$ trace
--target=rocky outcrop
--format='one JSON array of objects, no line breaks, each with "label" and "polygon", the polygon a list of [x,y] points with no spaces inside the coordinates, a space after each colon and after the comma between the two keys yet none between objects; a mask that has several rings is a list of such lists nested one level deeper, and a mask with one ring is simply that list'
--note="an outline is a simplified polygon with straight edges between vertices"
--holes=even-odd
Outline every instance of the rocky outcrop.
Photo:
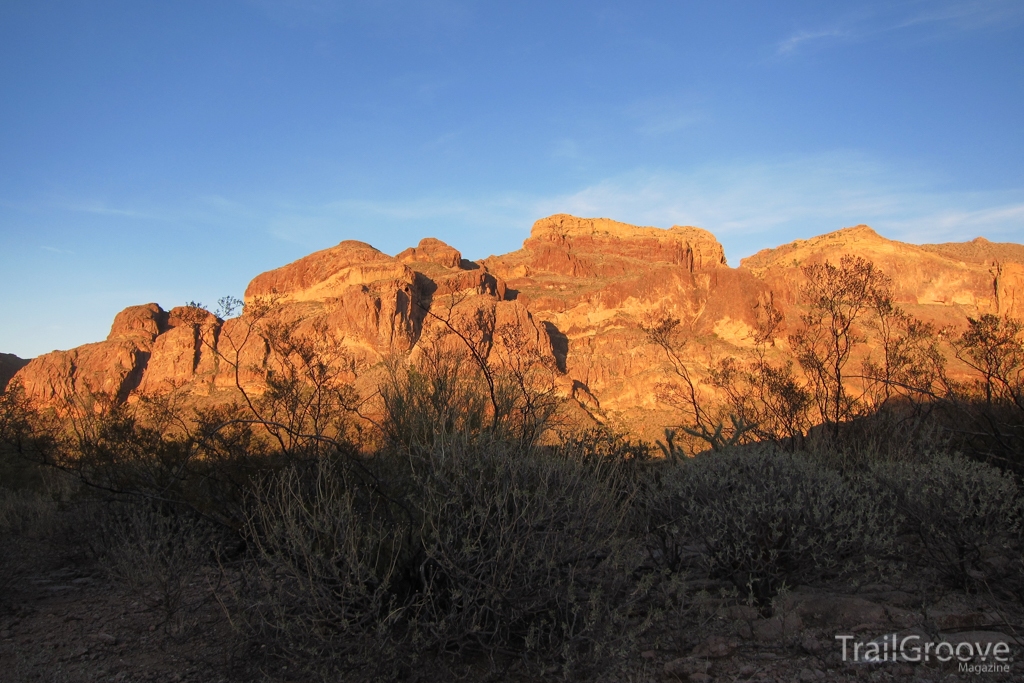
[{"label": "rocky outcrop", "polygon": [[448,268],[459,268],[462,262],[461,253],[443,242],[434,238],[428,238],[421,239],[417,247],[411,247],[396,255],[396,259],[404,263],[433,263]]},{"label": "rocky outcrop", "polygon": [[659,420],[651,415],[665,408],[659,405],[654,388],[664,373],[664,352],[648,342],[640,325],[659,316],[677,317],[694,333],[715,328],[740,338],[753,321],[754,304],[764,288],[754,277],[727,267],[723,249],[711,233],[698,228],[677,226],[667,230],[633,226],[609,220],[558,215],[537,221],[521,250],[482,261],[487,268],[506,280],[510,294],[547,327],[557,359],[566,376],[567,393],[578,400],[582,408],[601,421],[615,415],[625,422]]},{"label": "rocky outcrop", "polygon": [[642,326],[667,317],[677,319],[692,360],[745,354],[753,344],[753,334],[769,303],[785,316],[777,331],[780,353],[786,349],[785,335],[799,321],[803,266],[826,261],[837,263],[846,254],[865,257],[892,279],[897,301],[917,316],[940,325],[962,325],[967,316],[994,313],[1024,317],[1024,246],[975,240],[964,244],[912,245],[885,239],[866,226],[856,226],[759,252],[730,269],[721,246],[710,232],[694,227],[653,228],[559,214],[537,221],[521,250],[471,263],[449,245],[430,237],[392,257],[360,241],[346,241],[255,277],[245,291],[246,315],[224,321],[200,309],[181,307],[165,311],[155,303],[131,307],[117,315],[106,341],[38,357],[17,372],[29,394],[44,403],[91,392],[126,401],[132,392],[157,393],[177,387],[198,396],[230,396],[237,384],[255,391],[291,351],[280,343],[282,334],[323,340],[339,350],[348,377],[370,394],[374,366],[390,355],[408,356],[415,363],[429,344],[461,344],[452,331],[469,332],[482,351],[496,362],[526,353],[557,366],[561,393],[575,400],[578,413],[650,434],[675,419],[655,389],[668,372],[664,351],[648,341]]},{"label": "rocky outcrop", "polygon": [[125,401],[132,392],[154,394],[179,389],[201,397],[241,388],[261,392],[267,372],[281,365],[294,350],[295,340],[316,338],[331,346],[352,380],[357,380],[362,371],[391,355],[414,353],[418,345],[451,334],[453,330],[472,330],[488,353],[507,353],[502,344],[508,330],[516,328],[515,338],[537,353],[552,355],[546,329],[518,302],[506,300],[506,284],[481,265],[463,260],[460,253],[437,239],[427,239],[393,258],[362,242],[346,241],[254,278],[245,291],[246,315],[224,321],[199,308],[179,307],[166,311],[156,304],[129,307],[117,315],[107,340],[66,351],[57,351],[32,360],[19,375],[29,396],[44,404],[58,404],[72,397],[101,394],[115,401]]},{"label": "rocky outcrop", "polygon": [[158,305],[154,303],[128,307],[116,315],[106,341],[125,341],[136,342],[143,346],[149,345],[162,333],[168,329],[168,314]]},{"label": "rocky outcrop", "polygon": [[898,302],[913,313],[944,324],[961,322],[965,314],[974,316],[986,313],[1024,317],[1024,261],[1024,248],[1019,245],[996,245],[981,239],[966,244],[914,245],[886,239],[867,226],[861,225],[759,252],[741,262],[740,266],[765,282],[776,294],[778,300],[791,304],[797,301],[803,281],[801,266],[828,261],[835,263],[845,254],[860,256],[870,261],[891,279]]},{"label": "rocky outcrop", "polygon": [[20,380],[27,395],[45,405],[63,405],[72,400],[101,396],[119,402],[126,400],[131,392],[138,387],[148,356],[147,352],[131,341],[108,341],[84,345],[67,351],[56,351],[39,356],[33,359],[14,376]]}]

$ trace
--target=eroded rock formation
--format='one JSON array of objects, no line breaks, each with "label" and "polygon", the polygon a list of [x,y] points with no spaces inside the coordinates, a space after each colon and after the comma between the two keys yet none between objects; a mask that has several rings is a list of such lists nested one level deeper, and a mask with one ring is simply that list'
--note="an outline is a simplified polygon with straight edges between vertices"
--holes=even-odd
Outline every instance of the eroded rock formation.
[{"label": "eroded rock formation", "polygon": [[258,314],[264,329],[286,330],[297,338],[325,337],[344,352],[349,378],[371,393],[374,367],[389,356],[417,357],[424,347],[456,329],[472,330],[484,354],[532,353],[557,367],[559,389],[596,420],[654,429],[673,420],[654,389],[666,371],[664,351],[648,341],[642,325],[667,316],[678,319],[696,354],[745,354],[767,301],[784,313],[779,342],[798,320],[804,266],[852,254],[868,259],[891,278],[898,303],[916,316],[940,325],[963,324],[967,316],[992,313],[1024,317],[1024,246],[975,240],[965,244],[911,245],[885,239],[866,226],[858,226],[759,252],[734,268],[727,266],[723,249],[711,233],[695,227],[638,227],[609,220],[557,215],[537,221],[521,250],[471,263],[446,243],[429,237],[393,258],[362,242],[346,241],[255,277],[245,291],[246,316],[222,320],[202,310],[181,307],[166,311],[156,304],[129,307],[115,318],[108,340],[39,356],[16,372],[29,395],[45,403],[87,393],[102,393],[122,402],[135,392],[158,393],[177,387],[200,397],[228,396],[237,384],[257,390],[283,350],[252,326]]}]

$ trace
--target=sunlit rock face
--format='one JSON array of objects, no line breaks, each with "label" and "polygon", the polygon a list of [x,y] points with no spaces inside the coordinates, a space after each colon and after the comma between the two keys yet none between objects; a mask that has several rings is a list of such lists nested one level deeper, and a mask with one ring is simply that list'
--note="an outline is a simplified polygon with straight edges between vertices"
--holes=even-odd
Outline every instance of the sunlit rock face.
[{"label": "sunlit rock face", "polygon": [[283,350],[266,331],[287,329],[293,337],[326,340],[344,366],[344,375],[365,394],[373,393],[381,362],[389,357],[420,358],[428,344],[459,344],[451,330],[472,331],[493,363],[522,352],[556,367],[558,389],[575,403],[577,415],[649,435],[678,420],[656,390],[668,371],[663,349],[649,342],[642,326],[667,317],[678,319],[689,360],[699,365],[715,358],[749,355],[758,321],[770,303],[782,313],[773,353],[787,354],[787,337],[800,323],[803,267],[852,255],[870,260],[891,279],[897,302],[916,316],[939,325],[963,325],[967,316],[993,313],[1024,317],[1024,246],[983,241],[917,246],[885,239],[866,226],[857,226],[761,251],[732,268],[727,265],[723,248],[710,232],[694,227],[653,228],[559,214],[537,221],[521,250],[471,263],[446,243],[430,237],[392,257],[363,242],[346,241],[255,277],[244,292],[247,315],[223,320],[202,310],[180,307],[166,311],[156,304],[129,307],[117,315],[107,340],[41,356],[24,365],[7,363],[30,396],[45,404],[88,393],[101,393],[117,401],[174,390],[205,400],[228,399],[239,388],[260,392],[268,371],[280,366]]},{"label": "sunlit rock face", "polygon": [[741,266],[770,285],[782,301],[796,302],[802,282],[800,266],[827,261],[837,263],[844,254],[857,255],[871,261],[892,280],[897,300],[912,312],[939,320],[959,321],[965,316],[985,313],[1004,314],[1020,317],[1024,314],[1024,301],[1021,278],[1024,261],[1024,246],[1012,244],[994,244],[980,238],[971,242],[919,246],[884,239],[867,226],[861,225],[762,251],[742,261]]}]

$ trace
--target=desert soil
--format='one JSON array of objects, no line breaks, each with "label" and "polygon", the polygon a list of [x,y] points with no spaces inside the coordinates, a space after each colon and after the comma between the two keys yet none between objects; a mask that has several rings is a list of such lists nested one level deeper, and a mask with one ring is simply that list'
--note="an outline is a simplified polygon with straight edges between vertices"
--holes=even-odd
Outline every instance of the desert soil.
[{"label": "desert soil", "polygon": [[[588,673],[589,680],[678,682],[745,681],[768,683],[831,681],[1024,681],[1021,640],[1015,637],[1023,618],[1018,606],[978,594],[955,592],[936,593],[932,583],[796,589],[779,600],[773,618],[763,618],[753,608],[707,597],[705,603],[691,608],[684,621],[670,618],[643,636],[637,655],[605,671]],[[223,578],[212,571],[197,578],[191,587],[190,607],[170,621],[151,597],[115,584],[86,546],[63,539],[17,538],[5,538],[7,557],[14,557],[18,566],[7,568],[8,583],[0,586],[0,681],[93,682],[161,682],[296,681],[306,679],[242,646],[210,588]],[[837,634],[850,634],[863,643],[890,633],[957,642],[1012,642],[1010,673],[960,673],[955,662],[864,664],[843,661]],[[514,664],[485,666],[455,666],[448,671],[462,680],[537,680]],[[406,671],[408,681],[454,680],[449,676]],[[553,670],[541,678],[557,680],[560,674]]]}]

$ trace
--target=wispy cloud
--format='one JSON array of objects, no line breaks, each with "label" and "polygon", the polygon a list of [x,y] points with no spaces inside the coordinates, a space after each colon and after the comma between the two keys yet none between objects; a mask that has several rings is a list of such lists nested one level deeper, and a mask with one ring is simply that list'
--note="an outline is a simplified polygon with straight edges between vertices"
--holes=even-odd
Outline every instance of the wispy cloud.
[{"label": "wispy cloud", "polygon": [[83,202],[85,203],[74,204],[68,207],[71,211],[109,216],[113,216],[145,220],[169,220],[169,216],[134,209],[126,208],[111,207],[102,202],[96,201]]},{"label": "wispy cloud", "polygon": [[427,236],[437,237],[450,243],[472,259],[516,249],[528,234],[530,224],[540,216],[535,215],[536,198],[509,193],[474,197],[437,196],[366,199],[342,199],[328,202],[265,207],[263,223],[268,233],[283,242],[321,248],[345,239],[364,241],[387,253],[396,253]]},{"label": "wispy cloud", "polygon": [[563,138],[554,142],[552,146],[551,153],[552,158],[567,160],[578,160],[581,156],[580,146],[575,140],[568,138]]},{"label": "wispy cloud", "polygon": [[310,245],[350,239],[364,240],[391,254],[428,235],[441,237],[473,259],[518,248],[536,218],[562,212],[591,217],[607,217],[635,224],[659,226],[694,225],[708,229],[720,239],[732,264],[760,249],[862,223],[869,224],[888,238],[918,243],[968,240],[980,235],[996,241],[1024,242],[1024,189],[986,192],[948,192],[941,190],[941,180],[920,169],[897,167],[860,153],[842,150],[829,153],[768,161],[707,165],[684,173],[657,169],[642,169],[599,180],[576,190],[547,196],[511,193],[489,195],[408,198],[346,199],[318,204],[270,209],[269,230],[280,239]]},{"label": "wispy cloud", "polygon": [[819,41],[823,39],[835,38],[840,37],[845,35],[843,31],[833,29],[831,30],[807,31],[801,31],[780,42],[777,47],[777,53],[781,55],[792,53],[800,46],[811,41]]},{"label": "wispy cloud", "polygon": [[776,55],[789,56],[811,46],[823,46],[836,42],[862,42],[915,31],[919,38],[936,38],[995,27],[1006,27],[1016,25],[1024,21],[1024,4],[1017,0],[943,0],[935,1],[909,0],[878,5],[856,13],[849,13],[832,21],[829,28],[801,29],[776,44]]},{"label": "wispy cloud", "polygon": [[865,222],[889,238],[913,242],[965,241],[981,234],[996,241],[1024,241],[1024,188],[1018,191],[959,193],[942,192],[928,175],[895,168],[860,154],[840,151],[827,154],[787,159],[771,163],[741,163],[702,167],[688,173],[661,171],[639,171],[607,179],[573,193],[537,201],[533,207],[536,215],[565,212],[588,216],[604,216],[628,222],[663,227],[674,225],[694,225],[711,230],[723,243],[732,263],[765,247]]},{"label": "wispy cloud", "polygon": [[933,212],[904,219],[897,218],[888,222],[891,228],[903,236],[905,240],[913,242],[929,242],[944,241],[945,237],[952,241],[963,241],[969,235],[990,237],[993,241],[1010,241],[1019,243],[1024,241],[1024,201],[1012,203],[977,209],[970,209],[953,206],[940,208]]},{"label": "wispy cloud", "polygon": [[43,250],[54,253],[63,254],[74,255],[75,252],[70,250],[57,248],[52,246],[42,245],[40,248]]},{"label": "wispy cloud", "polygon": [[[907,28],[917,26],[933,26],[940,25],[945,28],[961,31],[970,31],[997,25],[1003,25],[1007,22],[1016,23],[1024,18],[1024,6],[1017,0],[955,0],[950,2],[927,3],[924,9],[913,10],[903,19],[892,24],[891,29]],[[911,8],[921,7],[922,3],[912,3]]]},{"label": "wispy cloud", "polygon": [[889,238],[918,243],[968,240],[980,235],[995,241],[1024,242],[1024,187],[997,191],[951,192],[943,190],[943,180],[925,169],[899,166],[862,153],[840,150],[822,154],[705,165],[684,172],[661,169],[640,169],[599,179],[571,190],[546,194],[517,192],[349,197],[292,198],[204,196],[173,206],[132,210],[96,203],[79,203],[92,211],[143,221],[159,215],[179,226],[271,236],[290,245],[285,251],[296,256],[349,239],[363,240],[387,253],[396,253],[428,235],[444,239],[472,259],[517,249],[537,218],[563,212],[653,226],[694,225],[708,229],[720,239],[732,264],[759,249],[865,222]]}]

